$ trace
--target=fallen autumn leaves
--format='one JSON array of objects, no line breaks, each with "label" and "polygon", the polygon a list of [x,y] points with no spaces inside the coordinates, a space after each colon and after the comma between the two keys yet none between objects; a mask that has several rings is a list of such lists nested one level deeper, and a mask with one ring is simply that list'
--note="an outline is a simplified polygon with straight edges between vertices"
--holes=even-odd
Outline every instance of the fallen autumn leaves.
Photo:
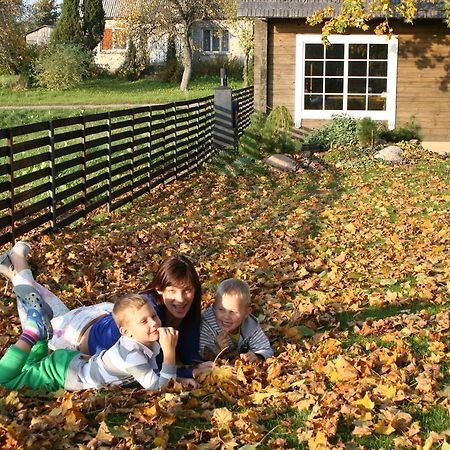
[{"label": "fallen autumn leaves", "polygon": [[[366,169],[339,171],[330,167],[298,177],[267,172],[265,176],[232,179],[205,172],[199,177],[180,181],[110,216],[100,216],[52,235],[37,235],[32,238],[38,280],[47,284],[71,306],[108,300],[123,291],[144,289],[161,259],[171,252],[183,252],[193,259],[203,281],[205,306],[211,301],[216,283],[231,275],[245,278],[251,286],[255,309],[274,345],[277,355],[265,364],[222,366],[205,377],[199,389],[188,391],[177,384],[163,393],[124,389],[52,394],[2,391],[0,403],[0,447],[5,448],[194,448],[203,449],[264,448],[438,448],[449,449],[446,440],[450,435],[449,312],[450,276],[450,181],[448,161],[432,160],[415,165],[398,167],[378,166]],[[13,300],[8,297],[1,314],[1,345],[4,349],[19,332]]]}]

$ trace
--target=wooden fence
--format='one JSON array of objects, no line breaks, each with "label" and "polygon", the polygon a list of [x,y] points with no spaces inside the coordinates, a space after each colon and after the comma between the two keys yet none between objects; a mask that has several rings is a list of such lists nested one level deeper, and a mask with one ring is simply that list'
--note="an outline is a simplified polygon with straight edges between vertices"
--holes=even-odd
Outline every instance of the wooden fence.
[{"label": "wooden fence", "polygon": [[[55,230],[78,220],[96,209],[105,205],[111,211],[144,194],[159,185],[168,183],[193,171],[212,156],[214,149],[212,142],[214,122],[214,104],[212,96],[196,100],[149,106],[82,116],[58,119],[0,130],[0,245],[11,242],[27,232],[39,228]],[[248,125],[253,109],[253,87],[233,91],[233,97],[239,101],[238,122],[239,136]]]}]

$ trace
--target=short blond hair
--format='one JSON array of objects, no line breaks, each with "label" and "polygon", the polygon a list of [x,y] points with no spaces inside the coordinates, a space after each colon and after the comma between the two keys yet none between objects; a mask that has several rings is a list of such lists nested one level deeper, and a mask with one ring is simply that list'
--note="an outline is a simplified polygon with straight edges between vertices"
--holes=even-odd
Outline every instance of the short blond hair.
[{"label": "short blond hair", "polygon": [[136,312],[145,305],[149,302],[139,294],[133,293],[124,295],[115,302],[112,313],[114,320],[119,328],[125,326],[128,321],[130,317],[130,313]]},{"label": "short blond hair", "polygon": [[229,278],[221,282],[218,287],[215,296],[215,300],[220,301],[224,295],[232,295],[237,297],[241,303],[245,306],[250,306],[250,289],[248,283],[240,279],[234,278]]}]

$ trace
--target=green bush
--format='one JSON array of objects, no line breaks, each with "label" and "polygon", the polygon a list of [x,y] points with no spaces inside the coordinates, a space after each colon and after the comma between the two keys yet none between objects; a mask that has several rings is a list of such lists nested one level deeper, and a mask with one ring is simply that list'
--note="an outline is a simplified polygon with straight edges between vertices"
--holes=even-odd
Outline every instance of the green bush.
[{"label": "green bush", "polygon": [[389,130],[383,125],[380,130],[379,134],[380,138],[388,142],[396,143],[402,141],[408,141],[412,139],[416,139],[421,140],[422,138],[420,130],[421,130],[421,126],[415,122],[415,116],[411,116],[408,122],[392,130]]},{"label": "green bush", "polygon": [[197,61],[193,66],[193,76],[201,76],[208,75],[219,76],[221,68],[226,68],[228,77],[236,79],[242,80],[243,74],[243,62],[236,58],[229,58],[221,56],[217,56],[217,57],[205,60]]},{"label": "green bush", "polygon": [[274,131],[289,131],[293,125],[293,121],[292,116],[287,108],[287,107],[280,105],[276,105],[269,114],[266,121],[266,126],[272,127]]},{"label": "green bush", "polygon": [[35,76],[37,85],[49,90],[61,90],[68,89],[78,84],[88,75],[91,58],[91,54],[82,47],[71,44],[55,44],[39,57],[34,65]]},{"label": "green bush", "polygon": [[356,129],[358,120],[343,114],[340,115],[334,115],[330,121],[322,126],[315,129],[305,138],[305,144],[318,145],[325,149],[329,148],[333,145],[355,145],[358,143],[358,139]]},{"label": "green bush", "polygon": [[367,146],[373,147],[377,141],[378,135],[378,123],[370,118],[366,117],[360,120],[359,120],[356,127],[356,131],[359,144],[363,147],[369,147]]}]

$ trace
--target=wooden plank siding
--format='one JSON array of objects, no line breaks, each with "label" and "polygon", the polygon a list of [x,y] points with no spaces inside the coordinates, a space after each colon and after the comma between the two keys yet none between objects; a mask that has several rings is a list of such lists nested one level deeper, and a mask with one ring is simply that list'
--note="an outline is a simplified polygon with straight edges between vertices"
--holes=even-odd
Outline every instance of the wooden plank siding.
[{"label": "wooden plank siding", "polygon": [[[450,142],[450,30],[443,22],[436,20],[420,20],[411,25],[396,21],[390,21],[399,42],[398,61],[396,119],[396,126],[406,123],[413,115],[421,127],[424,140]],[[320,33],[320,27],[311,27],[306,24],[304,19],[267,19],[268,24],[267,49],[267,108],[284,104],[294,115],[295,69],[296,33]],[[318,126],[323,122],[316,120],[304,120],[302,125],[306,127]],[[255,76],[255,93],[263,91],[263,86],[257,86]],[[356,30],[347,34],[371,34]],[[262,69],[256,65],[255,57],[255,74]],[[255,98],[255,106],[259,102]]]}]

